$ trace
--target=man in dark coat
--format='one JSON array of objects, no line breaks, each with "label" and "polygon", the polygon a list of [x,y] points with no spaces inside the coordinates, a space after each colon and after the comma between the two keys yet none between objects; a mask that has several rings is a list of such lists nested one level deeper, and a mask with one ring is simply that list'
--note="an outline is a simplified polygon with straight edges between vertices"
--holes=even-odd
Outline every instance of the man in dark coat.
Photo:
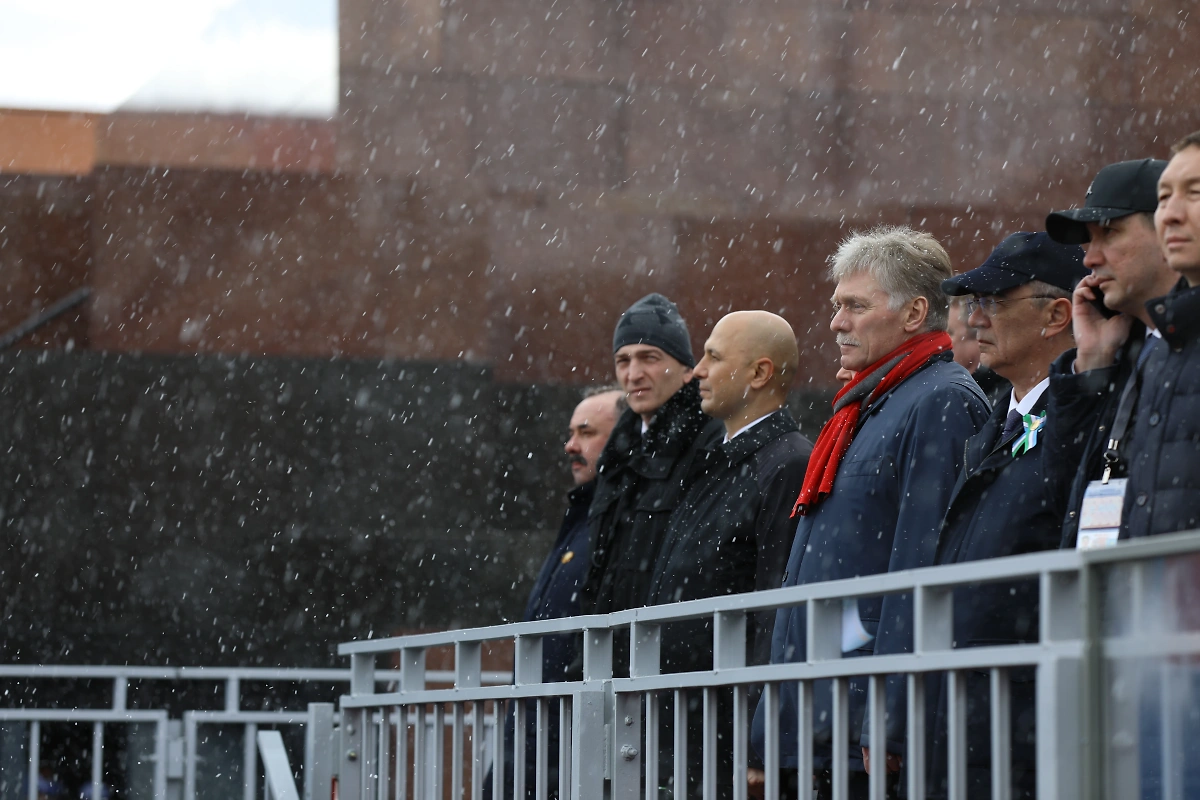
[{"label": "man in dark coat", "polygon": [[[597,460],[615,425],[618,416],[626,407],[623,392],[614,386],[587,393],[576,407],[569,422],[568,439],[564,447],[570,465],[575,486],[568,494],[568,505],[553,547],[545,559],[533,586],[522,620],[527,621],[575,616],[580,613],[580,592],[587,569],[591,547],[587,523],[587,513],[595,491]],[[545,681],[566,681],[569,668],[579,656],[579,636],[559,635],[542,638],[542,676]],[[536,705],[530,701],[527,709],[525,771],[526,798],[533,799],[536,783]],[[557,704],[550,711],[550,727],[548,731],[548,784],[553,792],[557,791],[558,745],[559,722]],[[512,798],[514,716],[510,710],[506,724],[505,747],[505,798]],[[490,772],[483,786],[485,800],[494,796]]]},{"label": "man in dark coat", "polygon": [[[726,316],[713,329],[696,370],[703,411],[724,423],[724,436],[709,443],[703,452],[698,475],[671,517],[655,566],[649,592],[649,604],[662,604],[778,587],[794,529],[790,516],[812,449],[784,404],[798,367],[798,350],[793,330],[783,318],[765,311],[739,311]],[[706,670],[712,668],[713,644],[711,618],[666,626],[662,636],[661,667],[663,672]],[[722,691],[718,704],[718,797],[732,796],[732,693]],[[700,692],[688,695],[688,795],[700,793],[702,772],[702,713]],[[754,614],[747,637],[747,663],[767,663],[773,612]],[[666,746],[661,750],[660,780],[670,785],[672,752]],[[660,741],[669,742],[668,708],[661,713],[667,730]]]},{"label": "man in dark coat", "polygon": [[1138,403],[1139,411],[1129,433],[1130,475],[1125,495],[1120,537],[1126,539],[1200,528],[1200,198],[1200,130],[1175,145],[1172,156],[1158,183],[1158,205],[1155,216],[1158,237],[1169,267],[1184,280],[1169,294],[1146,303],[1153,323],[1162,336],[1161,356],[1147,361]]},{"label": "man in dark coat", "polygon": [[[940,282],[953,276],[948,254],[932,236],[906,228],[880,228],[845,240],[832,260],[834,316],[830,325],[841,350],[841,366],[855,375],[835,397],[834,416],[819,435],[796,508],[800,518],[782,584],[790,586],[931,565],[944,510],[961,465],[964,440],[979,430],[990,411],[986,398],[968,372],[952,361],[950,337],[945,333],[949,304]],[[831,796],[832,720],[827,683],[814,687],[814,775],[797,775],[797,695],[794,683],[779,686],[779,748],[785,791],[789,781],[814,781],[819,796]],[[894,624],[911,631],[911,596],[861,599],[846,606],[841,647],[846,657],[868,656],[877,651],[873,641]],[[779,609],[773,631],[771,661],[778,662],[806,660],[806,620],[804,607]],[[849,730],[851,797],[866,797],[868,790],[859,744],[865,708],[866,681],[854,678],[850,687]],[[751,736],[758,754],[763,753],[765,707],[759,703]],[[891,653],[912,649],[901,633],[887,637]],[[761,772],[754,771],[751,784],[762,782]]]},{"label": "man in dark coat", "polygon": [[[1047,233],[1059,243],[1082,245],[1085,251],[1084,265],[1092,271],[1076,289],[1073,311],[1074,335],[1077,349],[1068,350],[1052,366],[1048,393],[1049,419],[1059,455],[1046,466],[1071,487],[1060,540],[1063,547],[1074,548],[1077,544],[1081,509],[1088,484],[1101,479],[1107,466],[1111,480],[1127,478],[1126,459],[1104,457],[1123,391],[1132,385],[1140,362],[1143,367],[1157,346],[1157,330],[1146,302],[1168,293],[1180,278],[1167,265],[1154,228],[1158,180],[1167,164],[1164,160],[1144,159],[1107,165],[1096,174],[1083,207],[1051,213],[1046,220]],[[1136,406],[1130,394],[1131,415],[1136,416]],[[1085,545],[1096,538],[1090,533],[1084,537]],[[1100,311],[1096,300],[1108,310]]]},{"label": "man in dark coat", "polygon": [[[1087,272],[1080,247],[1055,243],[1046,233],[1017,233],[1006,238],[981,266],[942,284],[948,295],[968,295],[969,323],[977,330],[981,362],[1012,383],[1011,395],[997,405],[981,431],[967,440],[964,466],[954,488],[938,542],[936,564],[950,564],[1058,548],[1069,487],[1044,469],[1047,378],[1052,361],[1071,346],[1072,292]],[[963,586],[954,591],[954,646],[963,647],[1038,641],[1038,588],[1036,581]],[[1011,671],[1011,772],[1014,798],[1036,796],[1035,701],[1032,669]],[[981,671],[967,676],[967,798],[985,798],[991,794],[989,674]],[[939,712],[932,718],[932,769],[927,778],[931,797],[946,797],[947,711],[945,689],[927,694],[927,703]]]},{"label": "man in dark coat", "polygon": [[[617,379],[625,393],[629,408],[623,413],[599,459],[597,487],[589,513],[589,527],[593,548],[589,572],[583,589],[583,613],[607,613],[646,605],[653,568],[668,522],[686,490],[697,457],[714,437],[719,436],[723,426],[703,413],[693,371],[695,363],[687,328],[675,305],[660,294],[651,294],[638,301],[621,316],[614,331],[613,348]],[[623,638],[618,637],[615,659],[619,668],[624,659]]]}]

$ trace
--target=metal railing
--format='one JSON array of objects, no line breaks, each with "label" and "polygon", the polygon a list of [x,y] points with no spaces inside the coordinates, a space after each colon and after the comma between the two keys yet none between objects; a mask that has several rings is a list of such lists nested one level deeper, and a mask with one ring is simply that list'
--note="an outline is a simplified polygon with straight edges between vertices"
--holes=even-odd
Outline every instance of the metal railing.
[{"label": "metal railing", "polygon": [[[281,685],[329,684],[328,700],[335,700],[339,690],[333,687],[351,681],[349,669],[282,669],[260,668],[0,665],[0,681],[37,681],[63,685],[108,682],[108,689],[91,689],[85,696],[112,698],[104,707],[37,708],[26,696],[20,707],[0,707],[0,722],[23,725],[24,772],[20,786],[0,782],[0,799],[37,800],[40,768],[46,765],[41,745],[48,726],[89,724],[92,728],[90,753],[78,756],[89,760],[92,787],[111,783],[104,771],[106,738],[113,728],[148,725],[153,727],[152,746],[137,758],[149,766],[150,775],[137,793],[124,786],[126,796],[194,799],[204,768],[198,749],[205,726],[234,726],[243,729],[240,762],[232,765],[242,777],[242,800],[256,800],[261,770],[270,770],[265,760],[260,761],[262,735],[273,732],[261,729],[306,728],[305,797],[327,799],[336,766],[331,763],[334,710],[333,702],[308,704],[304,709],[252,710],[244,708],[246,686],[255,684],[266,689]],[[150,682],[195,684],[214,683],[223,686],[222,708],[172,711],[162,707],[130,707],[130,684]],[[512,677],[508,671],[491,671],[481,675],[486,683],[508,683]],[[399,671],[383,669],[375,675],[382,686],[399,680]],[[455,676],[449,671],[433,671],[429,677],[432,682],[451,683]],[[313,729],[322,731],[323,738],[313,739]]]},{"label": "metal railing", "polygon": [[[780,687],[797,686],[797,774],[807,775],[814,766],[814,691],[830,686],[833,797],[847,798],[849,747],[849,695],[852,679],[867,682],[866,724],[872,753],[883,754],[887,676],[902,676],[907,688],[906,786],[909,798],[926,797],[926,675],[944,674],[948,709],[947,788],[951,799],[967,795],[966,680],[975,673],[990,675],[992,797],[1010,797],[1010,672],[1024,667],[1035,670],[1037,796],[1044,798],[1135,798],[1145,769],[1139,766],[1138,742],[1147,729],[1145,692],[1129,692],[1131,674],[1144,684],[1200,655],[1200,626],[1164,613],[1172,586],[1200,583],[1200,536],[1193,533],[1148,539],[1094,552],[1057,551],[923,569],[591,616],[347,643],[338,652],[351,658],[351,692],[340,699],[341,739],[338,761],[339,800],[448,800],[481,800],[484,774],[483,742],[468,736],[464,721],[493,717],[493,797],[544,800],[555,787],[560,800],[629,800],[648,796],[660,786],[660,746],[664,730],[670,737],[673,786],[687,786],[687,691],[702,694],[702,799],[746,800],[751,689],[761,686],[765,715],[765,799],[780,798]],[[954,590],[960,586],[1037,581],[1039,640],[1025,644],[956,648],[953,640]],[[864,658],[843,658],[841,635],[845,601],[912,592],[913,652]],[[758,611],[803,605],[808,628],[806,661],[754,666],[746,665],[747,613]],[[664,675],[659,668],[664,625],[695,619],[712,620],[713,669]],[[580,681],[546,682],[541,674],[541,639],[554,633],[583,636],[583,672]],[[1164,797],[1179,797],[1181,716],[1160,703],[1151,717],[1160,743]],[[501,639],[514,641],[515,681],[509,686],[483,686],[480,665],[481,647]],[[429,647],[454,647],[454,682],[451,688],[429,688],[424,656]],[[732,693],[732,742],[720,746],[732,752],[732,781],[718,772],[719,698]],[[556,705],[560,715],[558,787],[550,786],[548,716]],[[629,676],[613,674],[615,636],[629,636]],[[380,660],[401,664],[399,684],[381,692],[376,667]],[[512,776],[505,776],[504,714],[513,714]],[[883,800],[885,771],[876,768],[870,776],[870,797]],[[429,741],[425,721],[432,716],[435,731],[449,718],[449,737]],[[524,741],[529,713],[536,715],[536,741]],[[663,698],[673,702],[672,725],[660,715]],[[526,787],[526,757],[534,759],[534,787]],[[800,798],[812,796],[806,781],[797,782]]]}]

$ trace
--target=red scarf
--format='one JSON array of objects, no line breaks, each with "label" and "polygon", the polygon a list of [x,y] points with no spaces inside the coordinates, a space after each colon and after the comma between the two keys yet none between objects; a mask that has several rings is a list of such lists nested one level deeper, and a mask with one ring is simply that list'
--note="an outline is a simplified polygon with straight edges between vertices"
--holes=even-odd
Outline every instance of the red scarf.
[{"label": "red scarf", "polygon": [[831,494],[838,468],[856,433],[861,412],[924,366],[932,356],[951,349],[952,341],[945,332],[936,331],[915,336],[859,373],[838,392],[833,401],[834,414],[821,430],[809,460],[803,485],[791,516],[804,516]]}]

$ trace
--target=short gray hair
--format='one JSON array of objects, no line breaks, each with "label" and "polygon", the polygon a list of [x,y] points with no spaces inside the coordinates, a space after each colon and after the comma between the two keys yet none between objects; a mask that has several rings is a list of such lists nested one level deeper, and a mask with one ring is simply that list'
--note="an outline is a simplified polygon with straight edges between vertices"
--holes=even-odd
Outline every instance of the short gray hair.
[{"label": "short gray hair", "polygon": [[928,331],[947,330],[949,299],[941,288],[941,282],[954,276],[949,255],[931,234],[902,226],[878,226],[866,232],[855,232],[843,241],[829,260],[829,278],[835,282],[864,271],[871,275],[889,296],[889,308],[895,310],[905,303],[919,297],[925,297],[929,303],[925,326]]}]

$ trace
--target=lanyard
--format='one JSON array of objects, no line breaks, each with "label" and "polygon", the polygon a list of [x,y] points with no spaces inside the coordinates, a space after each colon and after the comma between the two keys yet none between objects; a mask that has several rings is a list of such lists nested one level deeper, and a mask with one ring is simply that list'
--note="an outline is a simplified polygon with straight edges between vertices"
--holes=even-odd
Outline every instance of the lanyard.
[{"label": "lanyard", "polygon": [[1110,437],[1103,455],[1104,467],[1101,483],[1107,484],[1114,468],[1121,462],[1120,448],[1130,422],[1137,402],[1140,389],[1140,371],[1146,356],[1151,349],[1144,338],[1133,343],[1128,354],[1130,360],[1134,362],[1134,367],[1123,389],[1119,402]]}]

